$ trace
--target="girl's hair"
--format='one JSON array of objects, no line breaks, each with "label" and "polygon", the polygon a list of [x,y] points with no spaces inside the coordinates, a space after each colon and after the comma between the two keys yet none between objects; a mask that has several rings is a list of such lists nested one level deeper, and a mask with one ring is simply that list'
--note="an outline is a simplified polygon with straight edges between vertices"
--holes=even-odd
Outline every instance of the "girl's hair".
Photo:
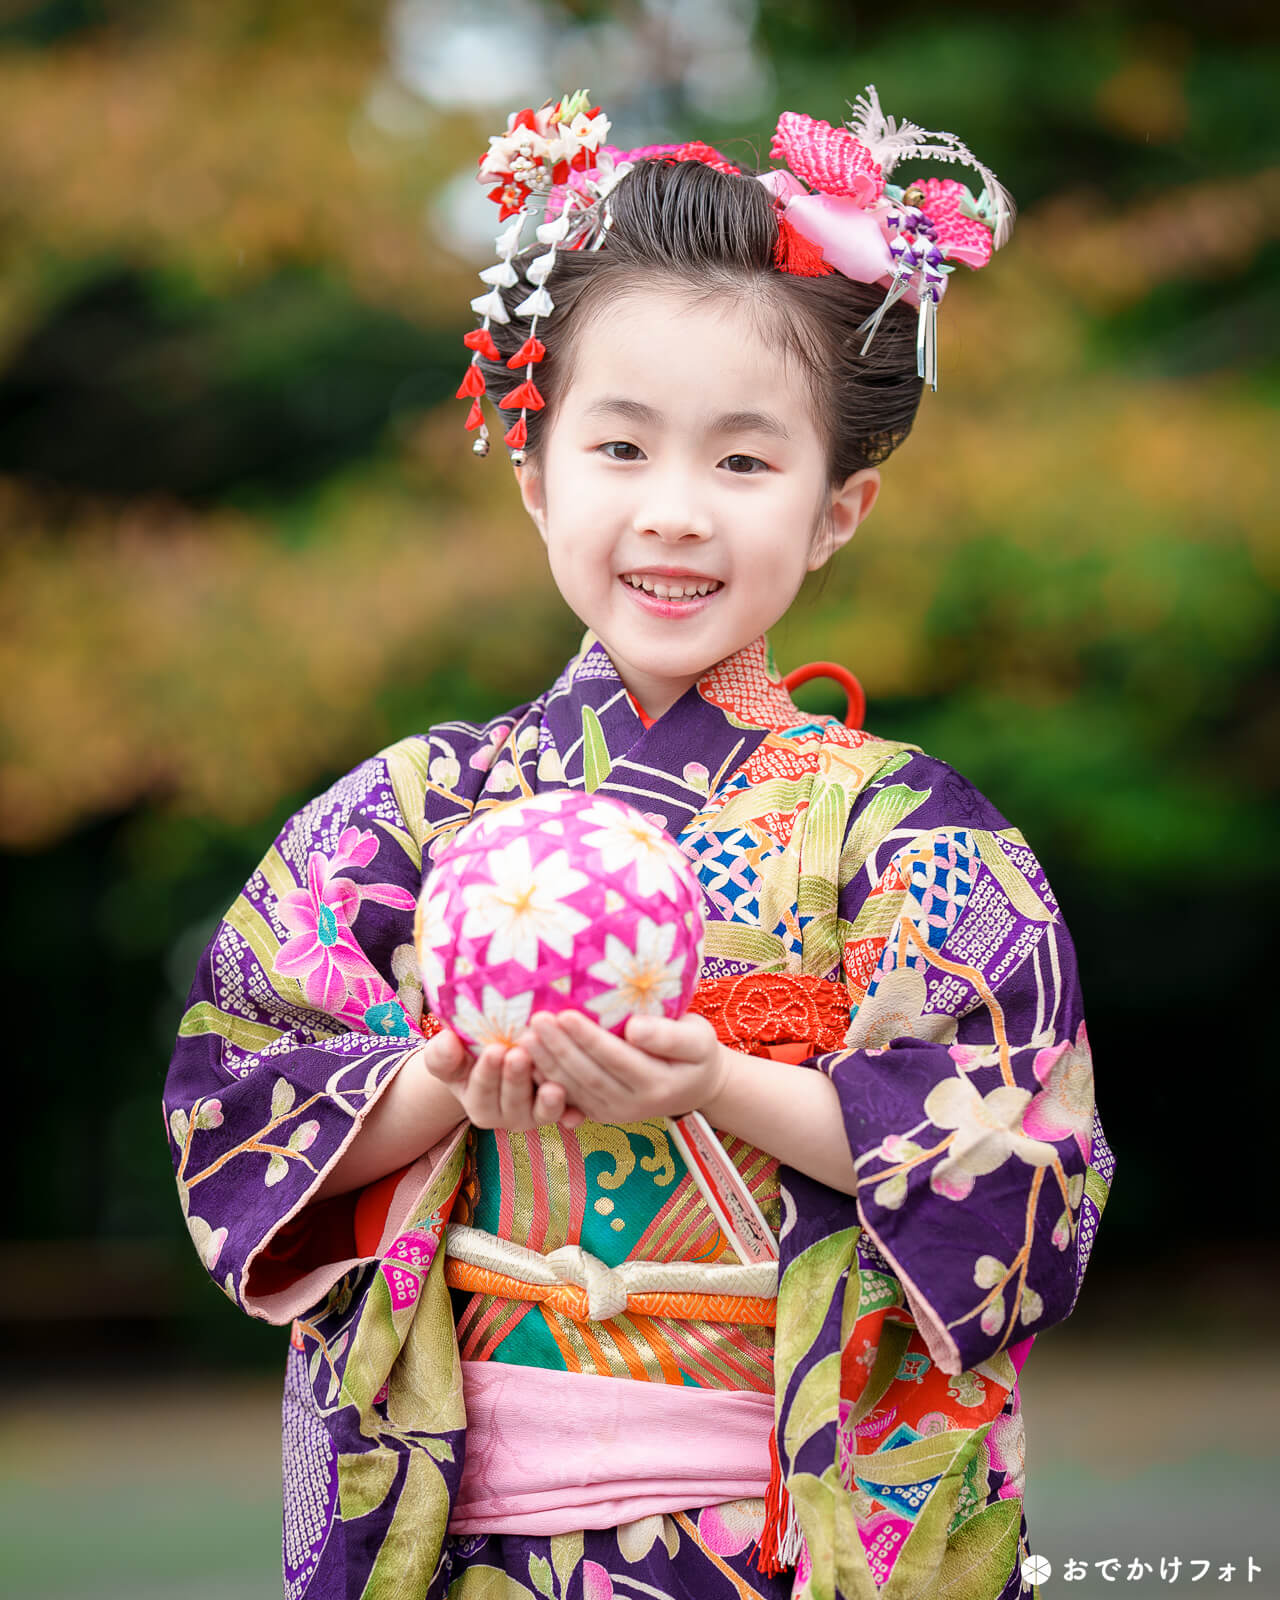
[{"label": "girl's hair", "polygon": [[[884,288],[851,280],[838,272],[810,278],[782,271],[772,261],[780,227],[772,195],[752,176],[723,173],[699,160],[640,159],[616,185],[608,200],[613,219],[601,250],[559,250],[547,283],[556,309],[538,325],[548,347],[534,374],[546,408],[528,413],[525,455],[535,466],[572,373],[575,344],[594,317],[626,295],[652,288],[676,288],[697,303],[745,303],[766,342],[799,360],[811,383],[813,421],[826,445],[829,485],[838,486],[853,472],[882,463],[910,433],[924,384],[916,370],[916,309],[899,302],[884,315],[867,356],[859,354],[865,337],[856,327],[883,302]],[[527,337],[529,321],[517,318],[506,324],[491,322],[490,331],[505,363]],[[523,375],[482,359],[488,393],[499,398]],[[523,279],[501,293],[510,312],[534,286]]]}]

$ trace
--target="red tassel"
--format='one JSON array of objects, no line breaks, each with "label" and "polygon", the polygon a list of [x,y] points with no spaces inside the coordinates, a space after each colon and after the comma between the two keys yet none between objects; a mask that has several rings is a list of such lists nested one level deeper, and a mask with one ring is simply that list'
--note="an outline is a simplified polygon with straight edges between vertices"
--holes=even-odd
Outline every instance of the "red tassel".
[{"label": "red tassel", "polygon": [[507,362],[508,367],[513,369],[523,365],[540,361],[546,353],[544,344],[535,337],[531,336]]},{"label": "red tassel", "polygon": [[536,410],[542,409],[544,405],[543,398],[532,380],[527,380],[501,398],[498,404],[503,407],[521,407]]},{"label": "red tassel", "polygon": [[788,1492],[783,1481],[777,1448],[776,1427],[770,1431],[769,1444],[771,1471],[767,1493],[764,1527],[751,1553],[755,1559],[758,1570],[765,1576],[773,1576],[784,1569],[785,1564],[780,1558],[780,1547],[788,1521],[794,1515]]},{"label": "red tassel", "polygon": [[474,429],[483,423],[483,411],[480,401],[477,397],[473,402],[465,425],[468,430]]},{"label": "red tassel", "polygon": [[514,449],[522,448],[526,445],[527,435],[526,424],[523,414],[504,435],[504,442]]},{"label": "red tassel", "polygon": [[457,398],[477,397],[484,394],[486,390],[484,375],[474,361],[468,368],[465,376],[456,393]]},{"label": "red tassel", "polygon": [[489,360],[496,361],[500,359],[500,352],[487,328],[479,328],[464,335],[463,342],[466,347],[478,353]]},{"label": "red tassel", "polygon": [[811,277],[827,275],[836,270],[823,258],[821,250],[803,235],[783,216],[778,217],[778,234],[773,253],[773,262],[778,269],[795,275]]}]

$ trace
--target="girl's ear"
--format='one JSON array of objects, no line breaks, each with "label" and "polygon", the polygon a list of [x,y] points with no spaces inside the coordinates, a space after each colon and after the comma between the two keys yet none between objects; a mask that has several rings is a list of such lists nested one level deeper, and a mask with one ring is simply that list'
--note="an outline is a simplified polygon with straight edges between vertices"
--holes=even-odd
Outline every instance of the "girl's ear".
[{"label": "girl's ear", "polygon": [[870,512],[879,494],[882,476],[877,468],[869,467],[852,474],[838,487],[832,490],[808,561],[808,571],[818,571],[834,553],[851,539],[859,524]]},{"label": "girl's ear", "polygon": [[513,467],[523,503],[545,544],[547,539],[545,495],[541,473],[533,462],[527,460],[523,463]]}]

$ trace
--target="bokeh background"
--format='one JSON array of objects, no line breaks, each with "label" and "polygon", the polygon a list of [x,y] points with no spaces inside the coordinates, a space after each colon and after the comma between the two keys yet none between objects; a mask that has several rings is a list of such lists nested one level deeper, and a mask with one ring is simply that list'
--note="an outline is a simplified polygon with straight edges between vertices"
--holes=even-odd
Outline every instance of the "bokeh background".
[{"label": "bokeh background", "polygon": [[[1236,1585],[1280,1597],[1280,1542],[1267,1484],[1276,1482],[1275,1025],[1264,941],[1279,891],[1275,796],[1280,759],[1280,545],[1275,506],[1280,167],[1276,26],[1257,4],[839,4],[832,0],[560,0],[0,0],[0,826],[5,892],[0,947],[11,1021],[0,1314],[10,1375],[0,1426],[0,1569],[25,1597],[243,1597],[278,1594],[278,1405],[285,1332],[243,1319],[208,1282],[182,1229],[161,1126],[160,1086],[197,955],[286,815],[379,747],[448,717],[490,717],[550,683],[582,632],[555,592],[500,450],[476,462],[455,398],[477,269],[491,262],[496,213],[471,174],[508,112],[584,84],[613,119],[618,144],[701,137],[746,160],[764,157],[777,113],[792,108],[839,123],[868,82],[891,114],[959,133],[1013,190],[1021,211],[1010,245],[980,274],[959,269],[940,320],[940,387],[886,471],[877,512],[771,636],[781,669],[831,657],[862,678],[872,731],[918,743],[966,773],[1027,836],[1051,874],[1080,955],[1102,1117],[1119,1166],[1077,1312],[1041,1339],[1023,1378],[1031,1547],[1052,1560],[1150,1562],[1120,1580],[1189,1593],[1192,1559],[1214,1561],[1198,1595]],[[811,710],[844,711],[827,684],[797,693]]]}]

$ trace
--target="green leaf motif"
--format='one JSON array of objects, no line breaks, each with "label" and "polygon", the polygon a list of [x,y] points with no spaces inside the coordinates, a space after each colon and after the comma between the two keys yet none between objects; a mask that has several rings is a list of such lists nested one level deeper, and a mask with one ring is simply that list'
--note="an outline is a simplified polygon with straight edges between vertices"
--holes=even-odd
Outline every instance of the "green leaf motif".
[{"label": "green leaf motif", "polygon": [[395,1451],[387,1448],[376,1448],[367,1452],[339,1455],[338,1465],[339,1495],[343,1521],[350,1521],[363,1517],[383,1504],[396,1476],[399,1458]]},{"label": "green leaf motif", "polygon": [[[449,1600],[494,1600],[528,1600],[531,1592],[527,1586],[501,1569],[488,1566],[470,1566],[451,1584],[448,1592]],[[389,1589],[385,1600],[393,1600],[393,1593]],[[408,1590],[400,1589],[399,1595],[407,1594]]]},{"label": "green leaf motif", "polygon": [[582,711],[584,778],[584,787],[589,792],[594,792],[603,784],[608,775],[611,764],[609,754],[602,727],[596,714],[590,706],[584,706]]},{"label": "green leaf motif", "polygon": [[775,1362],[788,1377],[813,1343],[822,1327],[841,1276],[854,1257],[856,1240],[861,1230],[855,1225],[819,1239],[790,1263],[779,1285],[775,1342]]},{"label": "green leaf motif", "polygon": [[272,1091],[271,1106],[271,1115],[273,1119],[282,1117],[287,1114],[294,1104],[296,1096],[295,1089],[288,1079],[281,1077],[276,1080]]},{"label": "green leaf motif", "polygon": [[981,1600],[1002,1590],[1012,1571],[1018,1552],[1021,1501],[1011,1497],[999,1501],[965,1521],[950,1538],[938,1574],[934,1592],[939,1600]]},{"label": "green leaf motif", "polygon": [[825,1425],[836,1421],[839,1409],[841,1351],[834,1350],[811,1368],[800,1382],[786,1416],[785,1443],[788,1455],[794,1460],[802,1445]]},{"label": "green leaf motif", "polygon": [[942,1475],[960,1472],[990,1428],[989,1422],[973,1430],[951,1429],[913,1441],[908,1444],[857,1459],[857,1476],[874,1486],[903,1487]]},{"label": "green leaf motif", "polygon": [[531,1554],[529,1558],[529,1575],[537,1590],[551,1600],[554,1594],[551,1563],[544,1558]]}]

